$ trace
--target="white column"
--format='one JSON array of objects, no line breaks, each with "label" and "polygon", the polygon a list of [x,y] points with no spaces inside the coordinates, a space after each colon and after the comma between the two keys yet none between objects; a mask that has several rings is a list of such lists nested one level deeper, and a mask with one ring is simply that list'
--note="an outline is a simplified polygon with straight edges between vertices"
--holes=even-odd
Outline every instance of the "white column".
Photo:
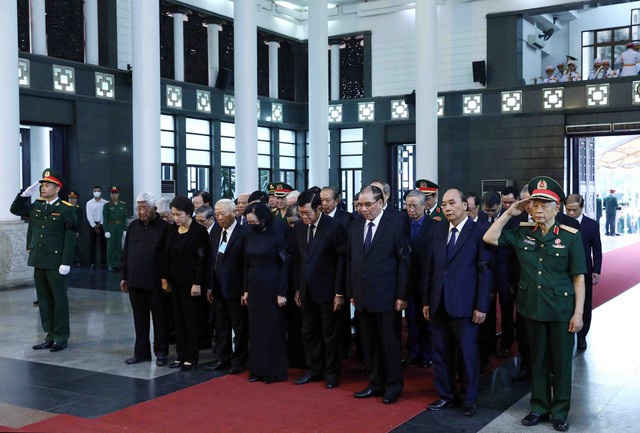
[{"label": "white column", "polygon": [[[30,178],[32,183],[41,178],[43,170],[51,166],[50,145],[50,133],[51,129],[49,127],[31,126],[30,129],[30,150],[31,162],[30,170],[31,168]],[[35,199],[37,197],[31,197]]]},{"label": "white column", "polygon": [[336,43],[331,43],[331,75],[330,73],[331,80],[331,100],[336,101],[340,99],[340,44]]},{"label": "white column", "polygon": [[269,50],[269,98],[279,98],[278,63],[278,50],[280,46],[277,41],[268,41],[267,43]]},{"label": "white column", "polygon": [[208,35],[208,82],[210,87],[215,87],[219,70],[219,33],[221,29],[221,25],[214,23],[207,23]]},{"label": "white column", "polygon": [[31,40],[31,53],[42,55],[47,55],[46,19],[45,0],[30,0]]},{"label": "white column", "polygon": [[309,187],[328,185],[329,178],[328,174],[328,58],[327,54],[328,38],[328,25],[327,0],[315,0],[309,3],[309,55],[309,109]]},{"label": "white column", "polygon": [[98,0],[84,0],[85,26],[85,49],[86,63],[95,65],[99,65],[99,43],[98,4]]},{"label": "white column", "polygon": [[0,106],[0,147],[2,155],[0,159],[0,169],[3,174],[4,187],[0,189],[0,221],[14,221],[19,219],[9,212],[10,205],[20,189],[20,170],[21,164],[20,151],[19,86],[17,73],[18,67],[17,5],[17,1],[8,1],[4,6],[0,18],[0,60],[0,83],[3,83],[3,97]]},{"label": "white column", "polygon": [[426,178],[434,182],[438,182],[438,155],[437,80],[433,76],[433,54],[437,52],[437,0],[423,0],[416,3],[416,69],[416,173],[417,179]]},{"label": "white column", "polygon": [[234,2],[234,68],[236,151],[236,191],[255,191],[258,187],[257,150],[257,52],[256,3],[252,0],[243,0]]},{"label": "white column", "polygon": [[180,12],[173,12],[173,21],[174,27],[173,31],[174,41],[174,79],[177,81],[184,81],[185,71],[184,44],[184,27],[185,15]]},{"label": "white column", "polygon": [[132,22],[135,23],[132,30],[133,53],[132,60],[132,114],[133,136],[133,174],[134,186],[133,197],[142,192],[150,192],[159,197],[161,192],[160,123],[160,69],[159,4],[158,0],[134,0],[132,4]]}]

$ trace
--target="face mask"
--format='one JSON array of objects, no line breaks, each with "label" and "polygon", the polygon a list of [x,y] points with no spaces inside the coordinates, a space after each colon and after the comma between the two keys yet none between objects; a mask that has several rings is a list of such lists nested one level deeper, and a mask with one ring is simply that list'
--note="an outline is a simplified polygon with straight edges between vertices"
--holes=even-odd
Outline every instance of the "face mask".
[{"label": "face mask", "polygon": [[254,232],[261,232],[264,230],[264,226],[261,224],[251,224],[250,227]]},{"label": "face mask", "polygon": [[95,191],[94,190],[93,195],[95,198],[99,198],[101,196],[101,192],[97,191]]}]

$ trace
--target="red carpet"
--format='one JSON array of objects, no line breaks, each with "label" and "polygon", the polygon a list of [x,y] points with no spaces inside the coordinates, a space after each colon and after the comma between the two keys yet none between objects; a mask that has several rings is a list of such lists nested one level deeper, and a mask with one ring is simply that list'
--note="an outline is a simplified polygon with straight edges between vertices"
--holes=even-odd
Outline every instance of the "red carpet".
[{"label": "red carpet", "polygon": [[601,305],[640,283],[640,244],[640,242],[608,252],[603,255],[602,275],[599,284],[593,287],[593,309]]}]

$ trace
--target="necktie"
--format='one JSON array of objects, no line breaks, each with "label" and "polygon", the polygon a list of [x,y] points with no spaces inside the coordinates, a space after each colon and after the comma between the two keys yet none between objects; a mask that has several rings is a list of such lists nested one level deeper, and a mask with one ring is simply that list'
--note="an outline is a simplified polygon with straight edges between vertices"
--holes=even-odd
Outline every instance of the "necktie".
[{"label": "necktie", "polygon": [[307,244],[308,248],[309,249],[311,245],[314,238],[314,232],[315,226],[314,224],[310,224],[308,228]]},{"label": "necktie", "polygon": [[246,225],[246,218],[243,216],[241,219],[241,225],[244,225],[242,226]]},{"label": "necktie", "polygon": [[365,239],[364,244],[364,249],[367,253],[371,245],[372,239],[372,228],[374,225],[373,221],[368,223],[368,228]]},{"label": "necktie", "polygon": [[[223,243],[227,243],[227,231],[225,230],[223,230],[222,238],[220,244],[221,246]],[[224,254],[219,251],[221,250],[218,250],[216,257],[214,270],[215,269],[217,269],[217,262],[221,255],[222,256]]]},{"label": "necktie", "polygon": [[451,231],[451,236],[449,241],[447,245],[447,249],[446,253],[447,259],[448,261],[452,256],[456,241],[456,238],[457,228],[454,227]]},{"label": "necktie", "polygon": [[225,230],[223,230],[223,232],[221,244],[227,242],[227,231]]},{"label": "necktie", "polygon": [[414,221],[412,224],[411,235],[411,239],[412,241],[415,237],[419,229],[419,227],[418,223]]},{"label": "necktie", "polygon": [[430,216],[431,211],[429,210],[427,210],[426,213],[427,216]]}]

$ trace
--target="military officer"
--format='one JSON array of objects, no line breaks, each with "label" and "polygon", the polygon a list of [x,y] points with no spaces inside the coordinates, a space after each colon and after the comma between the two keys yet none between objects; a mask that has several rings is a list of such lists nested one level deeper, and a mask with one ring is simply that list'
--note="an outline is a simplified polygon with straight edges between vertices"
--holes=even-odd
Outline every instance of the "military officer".
[{"label": "military officer", "polygon": [[592,70],[590,71],[588,76],[588,80],[593,80],[597,79],[604,78],[604,75],[602,69],[602,64],[601,59],[598,58],[594,59],[594,65]]},{"label": "military officer", "polygon": [[122,238],[127,222],[127,215],[126,204],[119,200],[120,194],[120,189],[116,186],[112,186],[110,190],[111,200],[103,206],[103,224],[106,240],[107,238],[107,264],[109,272],[113,272],[119,269],[121,260],[122,244]]},{"label": "military officer", "polygon": [[[80,205],[78,203],[79,196],[77,192],[71,191],[68,195],[68,202],[72,204],[76,210],[77,224],[79,228],[82,220],[82,216],[83,212]],[[76,233],[76,244],[74,256],[74,263],[78,268],[80,265],[81,257],[79,237],[80,236],[79,229]]]},{"label": "military officer", "polygon": [[276,202],[275,189],[275,183],[271,182],[268,185],[268,205],[269,209],[273,212],[275,212],[277,208]]},{"label": "military officer", "polygon": [[[491,245],[509,246],[515,250],[520,264],[520,279],[518,285],[517,309],[524,318],[531,347],[532,378],[531,411],[521,422],[524,426],[532,426],[551,418],[555,431],[566,431],[569,427],[567,417],[570,406],[573,347],[576,333],[582,329],[585,292],[584,275],[587,270],[581,234],[577,229],[557,223],[556,216],[565,195],[560,185],[554,179],[540,175],[529,182],[530,198],[516,203],[504,212],[485,233],[484,240]],[[502,232],[509,219],[523,212],[530,202],[533,222],[522,222],[519,227]]]},{"label": "military officer", "polygon": [[420,179],[415,182],[415,187],[425,194],[426,201],[425,214],[430,218],[437,221],[443,221],[443,214],[442,210],[438,204],[438,191],[439,187],[437,184],[426,179]]},{"label": "military officer", "polygon": [[283,182],[277,182],[274,186],[274,195],[276,199],[276,207],[274,211],[274,216],[283,220],[286,222],[286,216],[285,216],[288,205],[287,200],[287,196],[294,190],[291,186]]},{"label": "military officer", "polygon": [[[34,350],[48,349],[52,352],[60,351],[66,348],[70,333],[67,291],[67,278],[74,255],[76,242],[77,222],[76,211],[70,203],[59,199],[58,195],[63,184],[60,174],[51,169],[46,169],[41,179],[17,195],[11,206],[10,211],[14,215],[30,217],[29,227],[27,235],[28,265],[34,267],[34,278],[39,305],[42,326],[46,335],[43,342],[32,346]],[[30,201],[30,196],[39,190],[40,196],[32,205]]]}]

